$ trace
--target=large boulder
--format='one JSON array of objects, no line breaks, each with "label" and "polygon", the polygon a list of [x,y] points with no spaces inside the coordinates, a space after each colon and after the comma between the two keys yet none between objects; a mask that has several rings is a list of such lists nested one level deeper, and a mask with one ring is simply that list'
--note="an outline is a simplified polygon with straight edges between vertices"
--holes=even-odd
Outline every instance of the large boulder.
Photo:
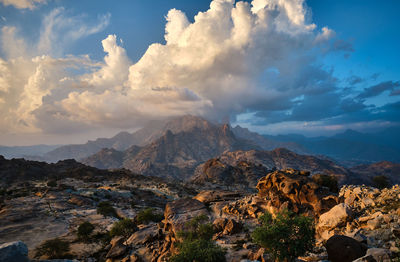
[{"label": "large boulder", "polygon": [[135,246],[142,245],[149,243],[159,238],[161,234],[160,230],[157,225],[158,224],[152,224],[150,225],[145,227],[137,231],[130,236],[126,242],[127,245],[131,245]]},{"label": "large boulder", "polygon": [[210,204],[218,202],[222,202],[234,200],[241,198],[242,198],[244,193],[238,192],[233,192],[221,190],[206,190],[202,191],[193,198],[196,199],[202,202],[207,205]]},{"label": "large boulder", "polygon": [[334,230],[335,228],[345,226],[347,222],[351,221],[353,217],[353,213],[351,209],[347,204],[342,203],[335,206],[330,210],[319,217],[318,223],[316,229],[319,236],[326,240],[327,239],[334,234],[331,230]]},{"label": "large boulder", "polygon": [[367,247],[365,244],[361,243],[354,239],[346,236],[340,235],[335,235],[328,239],[325,245],[328,255],[328,259],[332,262],[350,262],[366,255]]},{"label": "large boulder", "polygon": [[259,180],[257,186],[259,196],[269,201],[271,208],[279,209],[283,206],[294,211],[299,213],[310,212],[317,216],[329,210],[334,206],[338,204],[338,197],[332,192],[330,192],[328,188],[320,186],[309,177],[309,172],[290,169],[278,171],[278,170],[268,174]]},{"label": "large boulder", "polygon": [[28,249],[26,245],[22,242],[21,241],[17,241],[15,242],[11,242],[5,243],[0,245],[0,261],[9,262],[27,262],[29,261],[28,256]]},{"label": "large boulder", "polygon": [[163,230],[171,232],[174,236],[178,231],[182,230],[186,222],[187,222],[193,218],[202,215],[209,215],[208,211],[205,204],[195,199],[189,198],[183,198],[174,201],[167,204],[164,213],[164,222],[165,226]]}]

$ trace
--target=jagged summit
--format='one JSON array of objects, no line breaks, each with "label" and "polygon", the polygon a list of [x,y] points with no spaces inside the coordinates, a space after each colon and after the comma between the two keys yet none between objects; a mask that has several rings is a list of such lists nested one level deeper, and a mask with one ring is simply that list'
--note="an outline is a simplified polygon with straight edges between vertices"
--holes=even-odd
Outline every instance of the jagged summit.
[{"label": "jagged summit", "polygon": [[[165,125],[166,130],[162,136],[142,148],[129,156],[125,152],[119,165],[112,165],[107,168],[114,168],[123,167],[142,174],[161,176],[171,176],[182,179],[192,175],[195,167],[200,163],[218,155],[226,151],[238,150],[261,149],[254,143],[250,141],[236,137],[231,130],[229,125],[217,125],[198,117],[188,116],[172,120]],[[82,161],[88,164],[101,163],[97,167],[109,163],[116,164],[113,160],[114,154],[109,155],[110,160],[104,159],[108,156],[102,153],[98,153]]]}]

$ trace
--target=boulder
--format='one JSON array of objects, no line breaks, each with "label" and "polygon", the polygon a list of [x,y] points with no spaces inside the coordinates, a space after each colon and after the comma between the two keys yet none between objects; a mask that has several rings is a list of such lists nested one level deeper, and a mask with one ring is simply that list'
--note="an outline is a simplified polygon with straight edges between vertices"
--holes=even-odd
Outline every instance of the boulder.
[{"label": "boulder", "polygon": [[335,206],[329,211],[323,214],[319,217],[318,223],[316,228],[318,233],[322,238],[326,240],[330,236],[329,231],[338,227],[345,226],[347,222],[351,221],[353,217],[353,213],[351,209],[347,204],[342,203]]},{"label": "boulder", "polygon": [[381,248],[371,248],[367,250],[366,255],[367,256],[371,256],[377,261],[390,261],[390,257],[391,253],[390,250]]},{"label": "boulder", "polygon": [[134,245],[132,246],[143,245],[149,243],[156,239],[160,236],[160,231],[157,225],[158,224],[152,224],[150,225],[137,231],[130,236],[126,242],[127,245]]},{"label": "boulder", "polygon": [[318,216],[323,213],[329,210],[334,206],[338,204],[338,197],[332,192],[330,192],[328,188],[320,186],[313,181],[307,174],[308,173],[290,169],[287,170],[275,171],[268,174],[264,177],[260,179],[257,185],[258,195],[263,198],[269,200],[271,206],[279,210],[283,203],[287,202],[288,208],[298,213],[306,212],[310,211]]},{"label": "boulder", "polygon": [[224,201],[229,201],[237,199],[243,197],[243,194],[239,192],[234,192],[219,190],[204,190],[206,191],[202,191],[193,198],[196,199],[202,202],[207,205],[212,203]]},{"label": "boulder", "polygon": [[28,256],[28,249],[26,245],[22,242],[21,241],[17,241],[15,242],[11,242],[5,243],[0,245],[0,261],[9,262],[28,262],[29,260],[27,256]]},{"label": "boulder", "polygon": [[111,245],[111,247],[109,251],[106,256],[106,258],[116,258],[121,256],[125,254],[126,250],[126,246],[122,243],[124,243],[124,238],[122,237],[116,237],[112,239],[110,243]]},{"label": "boulder", "polygon": [[209,215],[206,206],[201,202],[195,199],[189,198],[183,198],[174,201],[167,204],[164,213],[164,218],[165,218],[164,222],[165,226],[164,225],[164,230],[173,233],[174,235],[180,230],[182,230],[186,222],[197,216],[202,215]]},{"label": "boulder", "polygon": [[367,247],[365,244],[361,243],[354,239],[346,236],[340,235],[335,235],[328,239],[325,245],[328,255],[328,260],[335,262],[350,262],[366,255]]}]

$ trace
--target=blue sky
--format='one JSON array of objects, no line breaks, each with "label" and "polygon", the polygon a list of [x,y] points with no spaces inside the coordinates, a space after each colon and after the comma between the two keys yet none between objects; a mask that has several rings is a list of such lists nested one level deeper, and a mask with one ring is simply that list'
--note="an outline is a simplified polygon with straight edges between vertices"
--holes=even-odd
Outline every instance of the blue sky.
[{"label": "blue sky", "polygon": [[[309,0],[299,5],[300,0],[288,0],[286,5],[260,8],[255,11],[248,9],[249,14],[262,22],[274,24],[276,32],[259,28],[254,24],[250,35],[243,35],[247,43],[237,39],[229,39],[233,44],[226,47],[218,46],[220,39],[233,26],[222,23],[224,12],[238,8],[237,4],[223,4],[210,8],[210,1],[157,0],[153,1],[125,0],[118,1],[34,0],[19,1],[26,6],[5,4],[14,2],[0,0],[0,28],[2,29],[0,55],[5,71],[0,74],[0,116],[6,119],[0,132],[0,144],[27,143],[33,139],[42,142],[55,143],[61,139],[78,142],[101,135],[109,136],[120,130],[134,130],[149,120],[189,113],[201,115],[217,121],[226,121],[229,117],[232,122],[262,133],[302,133],[306,135],[329,135],[351,128],[367,132],[399,124],[400,78],[400,47],[399,21],[400,1],[344,0]],[[167,16],[173,32],[169,41],[164,39]],[[17,67],[23,68],[26,73],[10,78],[5,77]],[[194,16],[207,10],[210,15],[195,23]],[[260,14],[263,10],[274,18],[270,21]],[[159,48],[154,46],[148,50],[152,43],[161,43]],[[202,54],[210,57],[211,65],[207,59],[203,60]],[[206,64],[191,65],[200,60]],[[183,12],[168,12],[174,8]],[[180,49],[175,50],[175,43],[179,43]],[[271,3],[276,4],[274,0],[264,0]],[[190,23],[194,29],[188,29]]]}]

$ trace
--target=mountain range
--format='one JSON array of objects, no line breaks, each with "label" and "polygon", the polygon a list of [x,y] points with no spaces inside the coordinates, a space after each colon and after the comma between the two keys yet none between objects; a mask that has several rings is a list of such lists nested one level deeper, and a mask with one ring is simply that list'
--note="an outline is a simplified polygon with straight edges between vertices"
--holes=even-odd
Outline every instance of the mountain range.
[{"label": "mountain range", "polygon": [[[395,127],[372,134],[364,134],[352,130],[330,137],[318,137],[310,138],[295,134],[274,136],[266,135],[261,135],[239,126],[233,128],[228,124],[213,123],[200,117],[188,115],[164,121],[154,121],[133,133],[121,132],[110,138],[100,138],[83,144],[59,146],[43,146],[20,148],[9,147],[6,152],[15,152],[4,154],[4,146],[0,151],[7,158],[18,156],[19,151],[24,158],[52,162],[67,159],[74,159],[87,165],[102,169],[115,169],[124,168],[144,175],[166,177],[183,180],[189,179],[207,182],[207,173],[211,173],[223,179],[227,179],[224,175],[228,169],[239,175],[241,180],[245,175],[251,177],[258,172],[265,170],[292,168],[303,170],[308,170],[313,173],[324,173],[335,175],[342,184],[351,178],[354,183],[370,182],[372,173],[377,175],[384,165],[391,181],[397,181],[398,168],[396,163],[400,162],[400,143],[396,133],[400,130]],[[26,156],[36,151],[41,153],[34,156]],[[388,161],[383,164],[374,163],[383,160]],[[226,166],[223,168],[215,168],[219,165]]]},{"label": "mountain range", "polygon": [[337,134],[331,137],[323,137],[325,136],[311,138],[296,134],[282,135],[273,136],[267,135],[263,135],[263,137],[274,141],[295,143],[305,149],[309,153],[317,155],[323,155],[331,158],[346,166],[354,166],[359,164],[363,164],[381,161],[385,161],[400,162],[400,140],[399,136],[400,132],[400,127],[391,127],[376,133],[370,133],[366,134],[352,130],[346,130],[345,132]]}]

